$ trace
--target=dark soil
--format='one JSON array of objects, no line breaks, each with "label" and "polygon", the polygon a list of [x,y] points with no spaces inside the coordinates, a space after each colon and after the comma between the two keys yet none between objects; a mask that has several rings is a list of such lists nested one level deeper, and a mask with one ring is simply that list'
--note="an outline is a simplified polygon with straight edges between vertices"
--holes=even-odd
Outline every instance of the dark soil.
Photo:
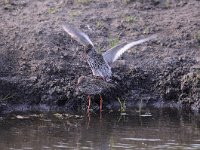
[{"label": "dark soil", "polygon": [[[194,0],[113,0],[108,1],[92,0],[16,0],[1,0],[0,3],[0,106],[0,113],[13,111],[36,110],[84,110],[86,106],[88,94],[92,96],[93,106],[98,109],[99,94],[103,96],[104,104],[104,109],[111,109],[118,108],[119,101],[125,101],[128,106],[136,106],[142,103],[146,105],[152,105],[158,107],[177,107],[181,108],[186,107],[196,111],[200,110],[200,17],[200,0]],[[113,82],[107,83],[98,79],[93,79],[91,71],[83,56],[83,47],[78,43],[70,38],[63,30],[61,25],[66,22],[72,23],[89,35],[99,52],[109,48],[114,45],[121,42],[134,40],[146,37],[153,34],[159,34],[158,40],[143,44],[132,49],[125,53],[113,67]],[[77,86],[77,79],[82,76],[87,76],[85,81],[81,84]]]}]

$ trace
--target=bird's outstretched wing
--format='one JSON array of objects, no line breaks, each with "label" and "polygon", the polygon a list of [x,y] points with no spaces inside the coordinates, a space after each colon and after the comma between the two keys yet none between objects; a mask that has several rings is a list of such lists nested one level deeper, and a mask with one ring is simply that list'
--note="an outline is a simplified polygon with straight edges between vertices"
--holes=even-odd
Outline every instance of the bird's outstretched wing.
[{"label": "bird's outstretched wing", "polygon": [[63,28],[71,37],[85,46],[94,46],[92,42],[88,36],[88,35],[83,32],[77,28],[76,28],[71,24],[67,23],[61,26],[63,27]]},{"label": "bird's outstretched wing", "polygon": [[142,39],[137,41],[133,41],[133,42],[126,44],[128,43],[123,43],[112,48],[108,50],[102,54],[104,58],[104,60],[108,62],[108,64],[112,64],[115,61],[126,51],[134,46],[145,42],[156,38],[157,36],[158,35],[153,35],[147,38]]},{"label": "bird's outstretched wing", "polygon": [[123,42],[125,43],[122,43],[108,50],[102,54],[105,61],[108,62],[109,65],[113,63],[114,62],[113,58],[114,60],[114,56],[112,55],[114,55],[121,49],[126,45],[127,45],[127,42]]}]

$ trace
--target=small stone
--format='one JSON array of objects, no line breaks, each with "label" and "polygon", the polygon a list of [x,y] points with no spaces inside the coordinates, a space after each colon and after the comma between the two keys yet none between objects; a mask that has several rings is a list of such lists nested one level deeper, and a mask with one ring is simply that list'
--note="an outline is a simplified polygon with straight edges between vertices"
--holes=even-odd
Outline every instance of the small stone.
[{"label": "small stone", "polygon": [[37,80],[37,76],[33,76],[29,78],[31,81],[36,81]]}]

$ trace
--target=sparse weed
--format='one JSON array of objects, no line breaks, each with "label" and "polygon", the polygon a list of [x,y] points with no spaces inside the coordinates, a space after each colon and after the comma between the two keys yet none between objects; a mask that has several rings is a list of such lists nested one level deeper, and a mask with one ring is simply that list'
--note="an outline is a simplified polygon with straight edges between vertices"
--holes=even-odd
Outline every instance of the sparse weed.
[{"label": "sparse weed", "polygon": [[122,0],[122,3],[124,4],[128,4],[132,1],[130,0]]},{"label": "sparse weed", "polygon": [[103,26],[103,22],[101,21],[96,21],[96,24],[97,28],[102,28]]},{"label": "sparse weed", "polygon": [[69,14],[69,15],[72,20],[75,16],[76,17],[80,16],[81,13],[78,11],[71,11]]},{"label": "sparse weed", "polygon": [[59,9],[57,8],[49,8],[48,11],[48,13],[52,14],[56,14],[54,13],[58,12]]},{"label": "sparse weed", "polygon": [[148,34],[150,31],[151,30],[147,27],[145,27],[143,32],[144,34]]},{"label": "sparse weed", "polygon": [[171,3],[170,0],[166,0],[164,4],[165,6],[165,8],[170,8],[171,7]]},{"label": "sparse weed", "polygon": [[75,1],[79,4],[88,5],[94,0],[77,0]]},{"label": "sparse weed", "polygon": [[0,98],[0,101],[7,101],[13,98],[16,94],[15,93],[13,94],[9,94],[4,97]]},{"label": "sparse weed", "polygon": [[125,113],[126,111],[126,101],[124,99],[123,104],[120,99],[119,97],[118,99],[119,104],[120,102],[120,111],[121,113]]},{"label": "sparse weed", "polygon": [[110,39],[109,40],[109,46],[112,47],[116,46],[119,42],[119,37],[116,38]]},{"label": "sparse weed", "polygon": [[200,45],[200,29],[199,32],[198,30],[195,36],[195,37]]},{"label": "sparse weed", "polygon": [[133,16],[126,16],[124,19],[124,21],[128,23],[132,23],[138,20],[137,19],[137,18]]},{"label": "sparse weed", "polygon": [[99,47],[98,49],[97,47],[97,52],[100,53],[102,53],[104,50]]},{"label": "sparse weed", "polygon": [[141,99],[139,106],[139,114],[141,114],[143,105],[143,100]]},{"label": "sparse weed", "polygon": [[157,4],[161,3],[160,2],[160,0],[154,0],[152,1],[154,5]]}]

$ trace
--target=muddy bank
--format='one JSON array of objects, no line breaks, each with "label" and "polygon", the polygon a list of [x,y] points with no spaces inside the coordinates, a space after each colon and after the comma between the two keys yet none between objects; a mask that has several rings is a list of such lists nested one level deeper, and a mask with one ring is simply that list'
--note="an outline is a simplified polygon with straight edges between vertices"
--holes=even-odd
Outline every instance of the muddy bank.
[{"label": "muddy bank", "polygon": [[[165,1],[151,0],[143,1],[121,0],[104,2],[104,1],[83,0],[69,1],[40,0],[34,1],[29,0],[21,1],[8,0],[0,2],[0,94],[0,102],[1,112],[14,109],[16,105],[26,106],[27,110],[33,106],[37,108],[37,106],[48,110],[60,108],[66,110],[84,110],[86,106],[88,94],[93,95],[92,97],[96,110],[98,106],[99,93],[103,96],[105,108],[112,109],[119,99],[131,105],[138,105],[141,101],[145,104],[155,105],[160,107],[166,104],[166,106],[188,107],[198,111],[200,107],[199,97],[200,61],[200,53],[199,49],[200,43],[200,23],[199,19],[200,13],[200,1],[196,0],[192,1],[180,0]],[[83,52],[83,47],[73,40],[62,30],[61,25],[66,22],[71,22],[88,34],[94,43],[100,53],[121,42],[134,40],[146,37],[152,34],[159,33],[159,39],[155,41],[149,42],[136,47],[125,53],[113,67],[113,81],[109,83],[93,78],[89,67],[84,59]],[[88,80],[77,87],[77,80],[82,76],[87,76]]]}]

